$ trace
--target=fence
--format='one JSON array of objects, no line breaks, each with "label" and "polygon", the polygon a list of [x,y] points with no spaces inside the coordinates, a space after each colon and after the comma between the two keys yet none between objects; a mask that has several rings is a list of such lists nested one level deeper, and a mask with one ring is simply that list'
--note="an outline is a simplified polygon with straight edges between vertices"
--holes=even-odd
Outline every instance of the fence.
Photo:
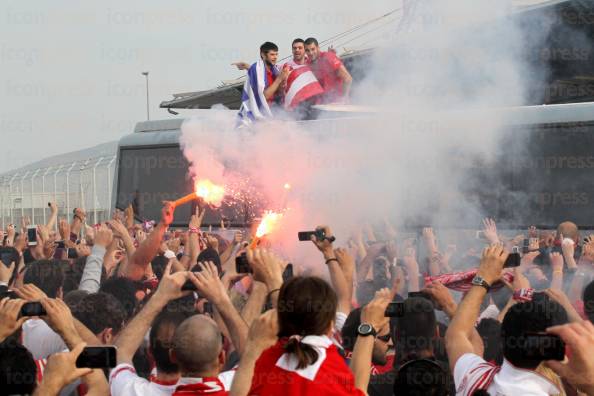
[{"label": "fence", "polygon": [[1,176],[0,181],[0,219],[3,229],[8,223],[20,226],[22,217],[29,217],[31,224],[43,224],[47,222],[50,214],[49,202],[57,202],[59,210],[58,216],[64,216],[69,218],[74,208],[80,207],[85,209],[87,213],[87,223],[93,224],[104,221],[110,217],[112,205],[112,191],[116,156],[105,156],[79,161],[65,162],[61,164],[44,168],[21,170]]}]

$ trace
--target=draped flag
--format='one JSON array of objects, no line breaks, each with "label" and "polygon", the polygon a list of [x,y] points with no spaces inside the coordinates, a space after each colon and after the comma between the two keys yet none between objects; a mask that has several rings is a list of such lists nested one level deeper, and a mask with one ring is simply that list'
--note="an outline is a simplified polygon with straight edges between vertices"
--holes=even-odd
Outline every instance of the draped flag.
[{"label": "draped flag", "polygon": [[[264,91],[268,84],[266,77],[266,68],[264,62],[260,59],[249,68],[242,92],[242,102],[238,114],[237,127],[245,127],[250,125],[254,122],[272,118],[274,115],[270,105],[264,96]],[[284,104],[284,109],[287,111],[295,110],[301,103],[323,93],[323,89],[308,65],[296,65],[286,65],[283,67],[290,67],[291,71],[288,76],[282,97]],[[280,73],[279,69],[275,66],[272,71],[274,78]]]},{"label": "draped flag", "polygon": [[286,110],[294,110],[300,103],[324,92],[323,88],[311,70],[307,65],[295,65],[290,67],[292,70],[287,79],[285,90],[284,106]]},{"label": "draped flag", "polygon": [[[241,101],[242,101],[238,114],[237,127],[249,126],[249,125],[256,121],[274,117],[264,94],[264,90],[267,86],[266,69],[263,59],[260,59],[248,69],[247,78],[244,84]],[[276,78],[278,71],[275,66],[273,69],[273,76]]]}]

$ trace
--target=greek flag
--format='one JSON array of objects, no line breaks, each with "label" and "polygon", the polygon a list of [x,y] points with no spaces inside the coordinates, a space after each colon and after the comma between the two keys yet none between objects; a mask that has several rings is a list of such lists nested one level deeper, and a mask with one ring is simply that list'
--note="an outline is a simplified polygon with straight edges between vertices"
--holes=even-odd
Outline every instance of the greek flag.
[{"label": "greek flag", "polygon": [[[267,86],[266,69],[263,59],[259,59],[256,63],[252,64],[248,71],[247,78],[244,84],[242,95],[242,103],[238,113],[237,127],[245,127],[250,125],[254,122],[274,117],[264,94],[264,90]],[[272,71],[275,79],[279,72],[275,65]]]}]

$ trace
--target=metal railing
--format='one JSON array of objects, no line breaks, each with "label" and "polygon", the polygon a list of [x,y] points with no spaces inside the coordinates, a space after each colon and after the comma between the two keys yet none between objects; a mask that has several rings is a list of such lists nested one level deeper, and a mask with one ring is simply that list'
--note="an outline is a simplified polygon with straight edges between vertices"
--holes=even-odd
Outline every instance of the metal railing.
[{"label": "metal railing", "polygon": [[65,162],[61,164],[44,168],[24,170],[5,175],[0,178],[0,223],[2,228],[9,224],[20,226],[22,217],[28,217],[32,224],[45,224],[51,212],[48,206],[48,202],[57,202],[59,210],[58,215],[69,217],[74,208],[80,207],[85,209],[87,213],[87,223],[98,223],[106,220],[110,217],[112,205],[112,187],[116,155],[88,159],[81,161]]}]

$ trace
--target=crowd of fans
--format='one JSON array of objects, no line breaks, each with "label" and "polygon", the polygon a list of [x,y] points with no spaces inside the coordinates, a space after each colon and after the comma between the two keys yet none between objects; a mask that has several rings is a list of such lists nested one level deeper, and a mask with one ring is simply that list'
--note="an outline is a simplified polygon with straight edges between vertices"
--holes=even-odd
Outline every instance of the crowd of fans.
[{"label": "crowd of fans", "polygon": [[[10,224],[2,234],[2,261],[0,265],[0,392],[4,394],[69,395],[317,395],[594,395],[594,285],[593,280],[594,236],[582,237],[574,223],[561,223],[556,231],[529,229],[526,234],[510,237],[498,232],[494,221],[485,219],[481,239],[473,239],[467,248],[441,245],[430,227],[411,239],[399,234],[389,222],[354,233],[346,245],[338,248],[330,228],[322,225],[303,249],[319,249],[318,263],[289,263],[265,239],[257,247],[239,230],[228,240],[219,232],[205,232],[201,226],[203,210],[191,217],[186,230],[169,230],[175,208],[166,202],[157,224],[136,223],[131,206],[104,224],[87,227],[85,211],[76,208],[71,222],[57,219],[58,207],[52,203],[52,214],[47,225],[37,225],[33,235],[25,218],[20,230]],[[78,356],[90,346],[116,346],[116,362],[101,368],[81,367]],[[561,347],[561,356],[548,355],[551,345],[538,344],[535,351],[528,340],[535,337]],[[32,302],[40,303],[44,311],[31,314],[22,308]],[[237,273],[237,257],[247,259],[249,272]],[[522,257],[518,267],[505,268],[519,249]]]}]

